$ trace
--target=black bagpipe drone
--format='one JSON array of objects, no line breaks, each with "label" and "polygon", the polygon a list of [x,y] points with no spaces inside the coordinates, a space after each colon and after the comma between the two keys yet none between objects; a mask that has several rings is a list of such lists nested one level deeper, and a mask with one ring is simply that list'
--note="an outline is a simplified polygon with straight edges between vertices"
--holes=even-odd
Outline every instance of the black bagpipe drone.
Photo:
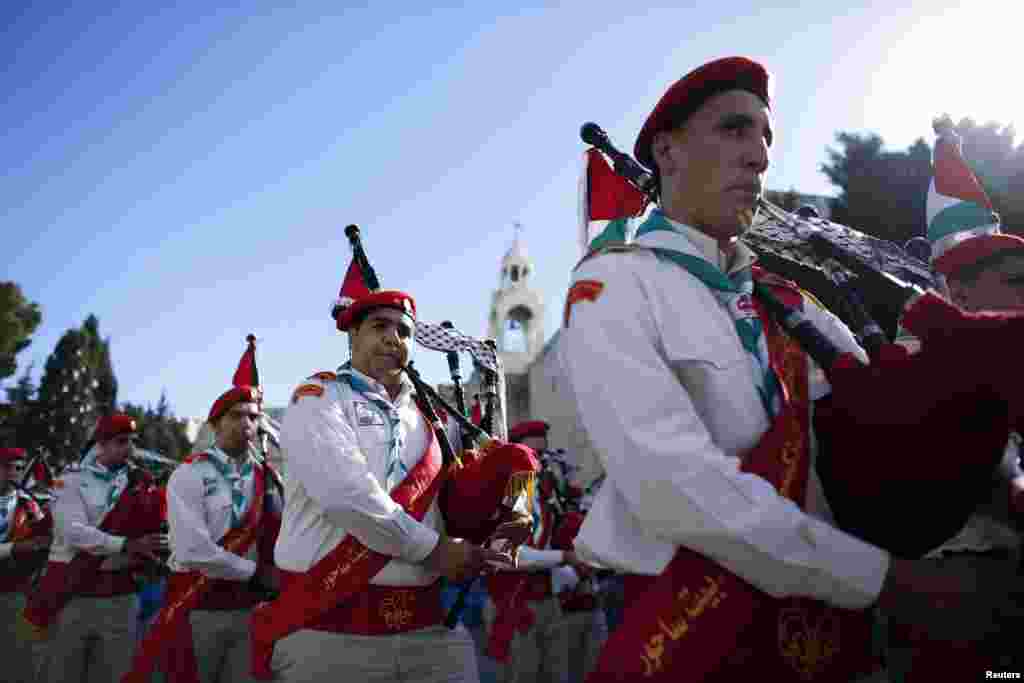
[{"label": "black bagpipe drone", "polygon": [[[766,287],[755,287],[755,294],[775,320],[824,370],[833,390],[830,395],[815,403],[813,415],[819,450],[816,466],[835,520],[841,528],[900,557],[917,558],[959,533],[978,504],[991,496],[995,468],[1003,458],[1009,432],[1024,424],[1024,401],[1018,397],[1021,377],[1015,372],[1017,351],[1024,343],[1024,316],[1017,314],[965,313],[933,292],[937,281],[927,265],[898,246],[822,218],[791,213],[761,199],[753,223],[739,238],[757,253],[760,266],[805,288],[844,320],[868,351],[871,365],[864,365],[835,346],[798,311],[777,300]],[[614,171],[653,202],[658,200],[655,176],[628,155],[616,149],[600,127],[590,122],[581,128],[581,139],[612,160]],[[891,341],[899,321],[921,341],[921,349],[913,355]],[[886,317],[885,324],[877,324],[875,314]]]}]

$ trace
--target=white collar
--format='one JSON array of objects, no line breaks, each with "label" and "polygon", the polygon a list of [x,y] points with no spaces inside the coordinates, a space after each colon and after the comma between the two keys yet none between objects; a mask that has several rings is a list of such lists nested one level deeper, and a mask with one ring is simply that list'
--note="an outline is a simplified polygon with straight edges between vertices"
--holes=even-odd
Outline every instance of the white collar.
[{"label": "white collar", "polygon": [[731,256],[722,251],[717,240],[695,228],[664,215],[666,220],[672,228],[688,240],[697,250],[704,259],[713,264],[728,275],[750,267],[756,260],[756,254],[740,241],[735,241],[735,248]]},{"label": "white collar", "polygon": [[393,399],[385,386],[379,381],[360,371],[353,367],[349,363],[339,368],[338,374],[342,375],[346,373],[352,374],[366,384],[373,392],[394,405],[400,406],[408,402],[411,398],[414,388],[410,380],[403,375],[402,377],[400,390],[397,396]]}]

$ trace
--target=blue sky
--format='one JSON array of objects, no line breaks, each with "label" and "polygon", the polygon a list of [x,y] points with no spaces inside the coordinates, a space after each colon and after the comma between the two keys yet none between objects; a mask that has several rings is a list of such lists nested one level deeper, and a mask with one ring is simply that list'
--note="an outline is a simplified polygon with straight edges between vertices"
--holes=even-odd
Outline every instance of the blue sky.
[{"label": "blue sky", "polygon": [[[435,322],[448,318],[466,333],[483,336],[500,263],[519,221],[545,303],[546,337],[557,329],[570,269],[577,258],[577,188],[582,148],[577,129],[586,120],[598,121],[626,151],[648,112],[669,84],[702,62],[735,53],[763,60],[775,76],[777,142],[768,179],[770,188],[833,194],[819,167],[837,130],[877,131],[896,149],[930,133],[930,117],[942,112],[1019,121],[1021,98],[1002,90],[979,62],[1014,46],[1011,18],[972,2],[970,11],[936,2],[912,11],[890,2],[830,9],[819,2],[781,7],[722,1],[697,9],[591,2],[538,5],[498,14],[488,2],[408,11],[389,4],[347,9],[335,2],[305,2],[287,10],[257,2],[219,11],[194,1],[157,11],[150,3],[81,3],[0,9],[3,106],[0,212],[5,243],[2,278],[16,281],[43,309],[43,324],[18,361],[41,368],[62,332],[95,312],[110,339],[122,402],[155,403],[164,388],[177,415],[199,417],[228,385],[249,331],[260,339],[259,360],[269,404],[283,406],[301,378],[346,360],[346,344],[327,314],[351,256],[342,228],[357,222],[382,285],[413,292],[422,318]],[[416,363],[432,382],[448,378],[443,356],[418,349]]]}]

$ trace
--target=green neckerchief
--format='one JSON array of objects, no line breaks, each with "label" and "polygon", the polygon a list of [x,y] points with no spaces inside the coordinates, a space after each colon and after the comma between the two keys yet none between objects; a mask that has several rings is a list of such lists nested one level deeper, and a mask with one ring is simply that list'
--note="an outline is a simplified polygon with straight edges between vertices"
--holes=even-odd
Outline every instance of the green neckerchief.
[{"label": "green neckerchief", "polygon": [[365,398],[381,415],[389,430],[390,440],[386,464],[385,485],[385,490],[389,492],[402,481],[408,473],[408,468],[402,460],[401,455],[405,440],[405,435],[401,425],[400,416],[396,406],[371,386],[359,371],[351,367],[351,363],[347,363],[339,368],[339,378],[349,384],[352,390]]},{"label": "green neckerchief", "polygon": [[[738,336],[744,349],[756,361],[752,366],[754,382],[763,406],[770,417],[776,416],[782,409],[782,394],[780,382],[770,364],[766,338],[761,321],[753,304],[754,283],[751,268],[744,268],[728,276],[715,265],[703,258],[674,249],[644,246],[653,251],[659,259],[670,261],[682,267],[707,286],[732,319]],[[660,210],[654,210],[637,232],[637,237],[659,231],[667,231],[679,234]]]},{"label": "green neckerchief", "polygon": [[129,467],[125,464],[115,469],[108,468],[97,461],[98,451],[95,446],[85,457],[82,462],[82,469],[109,486],[106,502],[100,516],[100,520],[113,509],[121,495],[127,488],[129,477]]},{"label": "green neckerchief", "polygon": [[218,447],[214,446],[207,451],[208,460],[230,487],[232,495],[232,528],[237,528],[247,507],[247,495],[254,471],[253,459],[247,455],[245,461],[240,467]]}]

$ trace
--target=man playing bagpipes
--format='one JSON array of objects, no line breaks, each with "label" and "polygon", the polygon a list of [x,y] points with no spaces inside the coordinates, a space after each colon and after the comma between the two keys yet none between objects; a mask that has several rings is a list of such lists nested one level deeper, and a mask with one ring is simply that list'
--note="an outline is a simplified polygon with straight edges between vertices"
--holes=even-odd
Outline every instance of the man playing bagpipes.
[{"label": "man playing bagpipes", "polygon": [[0,636],[5,654],[2,665],[5,679],[17,683],[27,683],[35,679],[37,644],[24,638],[16,629],[24,603],[24,593],[30,586],[33,577],[45,561],[52,540],[51,533],[52,520],[32,496],[17,486],[18,466],[25,461],[25,450],[18,448],[0,448],[0,618],[3,622],[3,631]]},{"label": "man playing bagpipes", "polygon": [[[555,498],[555,476],[542,466],[540,480],[531,501],[533,528],[532,536],[520,550],[518,565],[515,569],[496,572],[486,577],[487,588],[491,599],[485,609],[488,623],[488,654],[499,663],[497,680],[504,683],[535,681],[561,682],[568,679],[571,666],[569,659],[569,631],[563,612],[553,570],[573,563],[583,572],[585,568],[571,551],[551,547],[551,540],[562,512]],[[548,424],[541,420],[529,420],[514,425],[509,431],[509,441],[530,447],[542,459],[547,449]]]},{"label": "man playing bagpipes", "polygon": [[155,669],[166,671],[168,683],[230,683],[250,680],[251,649],[249,626],[252,607],[280,588],[272,553],[281,523],[283,503],[280,479],[258,451],[262,396],[255,364],[255,337],[250,335],[231,388],[216,399],[207,417],[215,436],[212,446],[190,456],[172,473],[167,486],[167,513],[171,546],[170,573],[164,604],[148,630],[135,658],[132,672],[123,683],[147,682]]},{"label": "man playing bagpipes", "polygon": [[[988,196],[963,157],[960,140],[947,116],[935,122],[937,138],[934,155],[934,174],[928,196],[927,258],[945,280],[952,301],[966,311],[1024,311],[1024,238],[1002,233]],[[1024,477],[1020,465],[1021,425],[1016,425],[1007,443],[1005,456],[994,474],[991,499],[970,516],[963,529],[924,556],[941,564],[971,566],[980,564],[1003,565],[1010,575],[1019,560],[1019,525],[1024,515]],[[1008,629],[987,639],[948,640],[928,637],[927,630],[911,623],[890,623],[890,675],[902,668],[904,682],[967,678],[986,670],[1013,670],[1020,660],[1012,657],[1018,651],[1016,633]]]},{"label": "man playing bagpipes", "polygon": [[[830,437],[832,468],[849,474],[861,508],[875,506],[870,487],[948,478],[967,461],[905,460],[907,432],[923,421],[952,446],[969,433],[989,460],[986,478],[1002,451],[988,453],[971,429],[1007,430],[1006,402],[980,403],[983,387],[965,401],[945,402],[927,394],[928,377],[944,364],[923,353],[910,364],[897,352],[867,367],[867,357],[848,328],[789,283],[756,271],[753,253],[737,239],[750,224],[761,193],[772,140],[768,75],[763,66],[742,57],[709,62],[674,84],[660,100],[641,131],[634,149],[638,160],[653,171],[660,190],[660,205],[639,228],[634,243],[593,253],[576,268],[566,304],[563,353],[569,382],[582,423],[608,474],[575,543],[585,560],[627,573],[625,620],[610,636],[591,680],[734,680],[742,672],[785,680],[848,681],[879,667],[871,651],[871,606],[933,627],[940,600],[965,632],[979,627],[1006,598],[1006,586],[995,589],[979,575],[902,558],[839,530],[832,522],[815,459],[815,442]],[[977,321],[928,294],[908,309],[904,323],[928,345],[941,344],[948,321],[971,330]],[[786,308],[784,323],[802,320],[842,361],[819,370],[766,311]],[[928,515],[941,516],[953,500],[929,499]],[[827,420],[810,409],[830,393]],[[904,507],[913,513],[915,501],[903,499]],[[893,516],[890,526],[907,529]]]},{"label": "man playing bagpipes", "polygon": [[66,469],[54,483],[54,541],[43,577],[29,597],[20,624],[33,638],[53,637],[46,646],[46,675],[51,683],[93,683],[117,681],[129,670],[135,645],[136,583],[132,572],[147,562],[156,562],[167,546],[166,536],[160,533],[162,500],[150,474],[131,463],[138,425],[131,416],[117,413],[100,418],[94,432],[95,445],[85,456],[80,465]]},{"label": "man playing bagpipes", "polygon": [[[333,310],[337,328],[349,335],[351,359],[335,372],[319,372],[297,387],[283,420],[280,439],[288,473],[282,529],[274,554],[283,577],[280,598],[256,609],[251,625],[254,644],[253,674],[258,678],[308,683],[337,680],[477,681],[474,641],[463,626],[445,628],[440,599],[440,576],[458,582],[474,577],[491,562],[505,562],[506,554],[482,545],[487,536],[466,540],[468,532],[491,533],[502,518],[497,507],[518,501],[529,488],[538,465],[527,449],[514,445],[494,446],[463,460],[460,468],[427,388],[409,366],[410,347],[417,332],[416,306],[410,294],[366,284],[361,246]],[[529,530],[529,518],[507,521],[507,536],[520,544]]]}]

